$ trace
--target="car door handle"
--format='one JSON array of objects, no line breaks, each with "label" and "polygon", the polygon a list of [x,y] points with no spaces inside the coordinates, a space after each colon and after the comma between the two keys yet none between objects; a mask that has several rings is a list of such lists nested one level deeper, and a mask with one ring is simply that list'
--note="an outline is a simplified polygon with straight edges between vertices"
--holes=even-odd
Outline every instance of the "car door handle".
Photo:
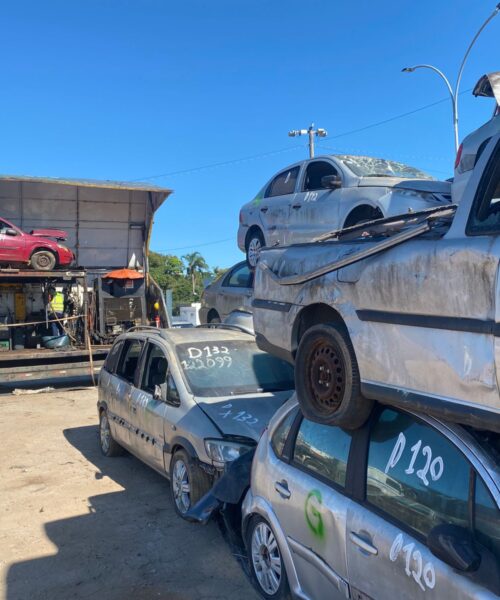
[{"label": "car door handle", "polygon": [[275,490],[279,493],[281,497],[285,499],[289,499],[291,495],[291,493],[289,489],[288,490],[288,486],[287,481],[283,480],[280,482],[275,482]]},{"label": "car door handle", "polygon": [[291,206],[293,207],[291,208],[296,209],[300,209],[302,206],[302,204],[295,204]]},{"label": "car door handle", "polygon": [[263,207],[259,210],[264,213],[268,211],[268,207]]},{"label": "car door handle", "polygon": [[378,549],[367,541],[362,537],[355,533],[351,531],[349,535],[350,541],[367,553],[375,556],[378,555]]}]

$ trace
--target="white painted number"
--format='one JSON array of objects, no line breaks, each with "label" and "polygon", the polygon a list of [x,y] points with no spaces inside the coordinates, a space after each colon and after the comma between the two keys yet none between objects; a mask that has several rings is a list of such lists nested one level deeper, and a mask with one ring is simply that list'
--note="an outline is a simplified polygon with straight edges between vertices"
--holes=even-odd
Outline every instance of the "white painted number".
[{"label": "white painted number", "polygon": [[[409,475],[415,473],[415,463],[420,454],[426,459],[425,465],[416,471],[416,476],[423,482],[426,487],[430,483],[427,475],[430,473],[431,480],[436,481],[440,479],[444,471],[444,462],[441,456],[433,458],[432,449],[427,445],[422,448],[422,441],[420,440],[411,447],[412,455],[408,466],[404,472]],[[384,471],[387,474],[390,470],[396,466],[401,458],[406,445],[406,436],[401,432],[394,446]]]},{"label": "white painted number", "polygon": [[240,422],[245,422],[249,425],[254,425],[258,423],[258,419],[251,414],[245,411],[240,411],[234,414],[233,408],[231,403],[222,406],[222,412],[219,413],[222,418],[225,419],[229,417],[233,420]]},{"label": "white painted number", "polygon": [[419,550],[415,549],[415,543],[412,542],[404,545],[404,536],[400,532],[393,541],[389,554],[390,562],[396,562],[402,551],[405,559],[405,572],[407,576],[412,578],[424,592],[428,589],[434,589],[435,585],[435,570],[431,561],[424,564],[422,554]]}]

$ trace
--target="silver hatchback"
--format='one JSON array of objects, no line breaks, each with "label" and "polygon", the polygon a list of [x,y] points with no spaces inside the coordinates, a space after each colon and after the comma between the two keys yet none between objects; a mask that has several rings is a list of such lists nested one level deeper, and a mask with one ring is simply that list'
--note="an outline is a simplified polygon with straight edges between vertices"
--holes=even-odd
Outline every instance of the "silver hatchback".
[{"label": "silver hatchback", "polygon": [[274,417],[258,445],[253,461],[251,485],[243,504],[243,534],[247,547],[251,573],[256,587],[265,598],[356,599],[420,598],[461,600],[497,598],[500,592],[500,436],[445,423],[436,419],[385,406],[377,406],[367,424],[361,429],[350,431],[309,421],[302,416],[292,398]]},{"label": "silver hatchback", "polygon": [[259,350],[252,335],[224,325],[215,328],[165,329],[141,328],[118,337],[110,351],[100,375],[98,406],[101,450],[107,456],[119,455],[125,448],[169,479],[176,512],[181,516],[211,487],[213,480],[224,468],[227,463],[254,447],[272,415],[291,395],[293,387],[293,371],[290,365]]}]

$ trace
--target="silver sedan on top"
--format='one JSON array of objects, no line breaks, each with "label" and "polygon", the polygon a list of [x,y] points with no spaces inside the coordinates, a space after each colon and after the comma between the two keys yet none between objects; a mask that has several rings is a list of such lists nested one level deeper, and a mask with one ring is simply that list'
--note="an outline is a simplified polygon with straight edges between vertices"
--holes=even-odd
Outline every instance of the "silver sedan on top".
[{"label": "silver sedan on top", "polygon": [[451,183],[442,181],[437,181],[419,169],[394,161],[364,156],[344,155],[328,155],[296,163],[281,171],[264,186],[254,199],[243,206],[240,212],[240,224],[238,232],[238,247],[246,253],[248,265],[255,268],[262,247],[308,242],[326,233],[370,220],[416,211],[451,202]]},{"label": "silver sedan on top", "polygon": [[298,598],[316,600],[332,599],[383,600],[391,599],[465,600],[498,598],[500,593],[500,435],[454,425],[423,415],[382,405],[376,406],[367,425],[353,432],[303,419],[296,401],[292,399],[277,412],[260,441],[253,459],[251,486],[243,502],[243,536],[246,541],[251,576],[258,591],[267,599]]}]

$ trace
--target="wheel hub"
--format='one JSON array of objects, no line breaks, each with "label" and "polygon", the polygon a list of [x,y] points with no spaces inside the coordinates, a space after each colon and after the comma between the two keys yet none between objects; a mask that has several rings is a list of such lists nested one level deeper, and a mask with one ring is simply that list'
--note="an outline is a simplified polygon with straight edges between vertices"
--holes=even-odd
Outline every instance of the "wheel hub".
[{"label": "wheel hub", "polygon": [[319,408],[330,411],[337,409],[342,400],[345,388],[345,371],[342,359],[338,354],[336,348],[325,340],[319,342],[312,351],[310,360],[309,379],[309,385],[313,397]]}]

